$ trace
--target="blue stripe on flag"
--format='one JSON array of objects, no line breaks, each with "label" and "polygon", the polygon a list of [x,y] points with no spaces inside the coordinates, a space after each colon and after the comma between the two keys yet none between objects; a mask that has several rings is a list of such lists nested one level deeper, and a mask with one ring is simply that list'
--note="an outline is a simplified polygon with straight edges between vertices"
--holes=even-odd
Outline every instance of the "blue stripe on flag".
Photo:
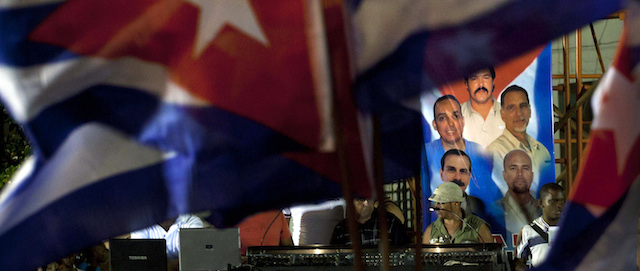
[{"label": "blue stripe on flag", "polygon": [[283,151],[297,151],[306,150],[305,147],[263,125],[230,112],[212,107],[193,107],[160,103],[156,97],[144,92],[127,88],[105,85],[100,85],[88,89],[82,93],[48,108],[27,124],[27,131],[31,137],[35,136],[40,139],[35,146],[45,157],[49,157],[74,129],[89,122],[99,122],[110,126],[138,139],[143,143],[166,151],[193,152],[197,149],[201,151],[242,151],[246,155],[261,155]]},{"label": "blue stripe on flag", "polygon": [[[430,125],[423,115],[422,120],[422,125],[424,140],[420,146],[421,156],[421,164],[420,171],[422,190],[422,202],[423,206],[422,211],[422,232],[424,232],[428,226],[438,217],[434,212],[429,212],[427,206],[431,206],[431,202],[427,198],[432,194],[430,182],[431,179],[429,167],[428,168],[429,162],[426,153],[425,144],[433,140],[431,134]],[[432,218],[431,214],[434,214],[434,217]]]},{"label": "blue stripe on flag", "polygon": [[62,2],[57,3],[21,8],[16,8],[0,10],[0,49],[0,65],[19,66],[28,66],[47,63],[52,63],[77,57],[77,54],[70,52],[65,49],[59,47],[46,44],[36,43],[28,41],[27,37],[35,27],[41,23],[48,15],[61,5]]},{"label": "blue stripe on flag", "polygon": [[[162,181],[158,181],[162,175],[162,166],[156,165],[109,178],[79,190],[41,209],[36,213],[4,234],[0,235],[0,243],[4,244],[0,249],[0,270],[33,270],[38,266],[45,265],[53,259],[59,259],[66,256],[70,251],[78,251],[91,245],[96,240],[102,240],[125,233],[127,228],[141,228],[153,223],[153,218],[160,218],[167,206],[156,206],[160,203],[166,202],[167,194],[165,185]],[[133,221],[132,225],[122,225],[116,221]],[[52,225],[65,225],[64,230],[59,227]],[[32,244],[27,246],[20,244]]]},{"label": "blue stripe on flag", "polygon": [[[553,101],[552,97],[551,66],[552,68],[551,56],[551,45],[547,45],[540,54],[537,59],[538,62],[534,84],[535,98],[534,104],[539,105],[549,105],[549,108],[540,108],[544,110],[537,110],[538,118],[539,118],[538,123],[537,140],[546,146],[553,146],[554,142],[552,133],[553,129],[552,125],[553,121],[553,104],[548,101]],[[540,187],[544,184],[541,182]],[[549,150],[553,152],[553,148]],[[553,153],[551,155],[553,158]]]},{"label": "blue stripe on flag", "polygon": [[358,76],[354,84],[354,90],[359,108],[362,110],[374,110],[388,107],[390,102],[398,102],[415,96],[421,91],[423,86],[433,86],[434,84],[428,80],[423,69],[423,57],[428,33],[424,32],[409,37],[400,45],[398,49],[378,63],[366,72]]},{"label": "blue stripe on flag", "polygon": [[419,173],[420,167],[420,148],[424,145],[422,141],[423,131],[421,122],[423,118],[421,112],[398,105],[388,108],[385,112],[381,112],[376,115],[380,121],[381,133],[382,150],[384,166],[385,181],[392,181],[415,176]]},{"label": "blue stripe on flag", "polygon": [[[104,179],[75,191],[48,205],[0,236],[0,270],[32,270],[51,261],[65,256],[71,251],[78,251],[91,245],[96,240],[101,240],[139,229],[182,213],[211,209],[212,215],[208,220],[218,227],[231,226],[256,211],[281,208],[295,202],[314,202],[328,198],[341,197],[340,185],[279,155],[253,160],[245,160],[241,157],[229,155],[219,155],[209,157],[192,157],[178,156],[164,162]],[[47,225],[65,225],[65,231]],[[28,261],[15,255],[29,255]],[[38,244],[30,247],[19,244]],[[125,220],[130,224],[116,223]]]},{"label": "blue stripe on flag", "polygon": [[536,198],[540,198],[539,189],[545,184],[555,182],[555,180],[554,151],[553,126],[553,114],[552,81],[551,70],[552,66],[551,51],[551,45],[547,45],[537,58],[538,63],[535,77],[534,88],[535,93],[534,98],[534,105],[548,105],[547,109],[543,107],[538,107],[537,113],[539,118],[537,122],[538,123],[537,140],[541,142],[544,146],[550,146],[547,148],[550,152],[551,159],[549,166],[545,166],[540,168],[539,176],[538,191],[536,191]]}]

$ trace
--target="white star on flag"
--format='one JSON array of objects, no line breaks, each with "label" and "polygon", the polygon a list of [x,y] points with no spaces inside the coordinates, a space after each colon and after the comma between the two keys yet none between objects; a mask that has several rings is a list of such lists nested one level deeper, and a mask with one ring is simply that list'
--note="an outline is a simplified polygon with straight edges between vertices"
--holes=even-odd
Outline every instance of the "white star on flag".
[{"label": "white star on flag", "polygon": [[594,111],[597,112],[597,116],[594,120],[593,125],[593,129],[604,130],[612,130],[615,138],[615,146],[618,174],[622,174],[626,165],[629,152],[640,135],[640,119],[635,116],[635,110],[640,102],[639,81],[630,82],[628,78],[623,75],[613,65],[601,81],[600,86],[607,86],[599,89],[594,96],[593,102]]},{"label": "white star on flag", "polygon": [[227,23],[267,46],[269,46],[269,42],[254,14],[253,10],[248,0],[186,0],[200,9],[198,21],[198,29],[196,35],[196,41],[194,47],[193,57],[198,57],[209,45],[221,30]]}]

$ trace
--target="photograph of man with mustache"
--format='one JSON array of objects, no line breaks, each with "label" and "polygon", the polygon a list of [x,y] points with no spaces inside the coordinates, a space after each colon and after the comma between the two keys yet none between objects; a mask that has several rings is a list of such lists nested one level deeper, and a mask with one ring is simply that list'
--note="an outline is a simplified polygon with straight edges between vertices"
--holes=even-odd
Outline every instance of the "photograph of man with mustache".
[{"label": "photograph of man with mustache", "polygon": [[500,104],[493,95],[495,87],[494,80],[496,76],[495,69],[491,66],[464,77],[464,82],[469,94],[469,100],[461,105],[461,111],[465,121],[463,137],[466,139],[477,143],[484,147],[488,145],[502,134],[505,127],[505,124],[500,115]]}]

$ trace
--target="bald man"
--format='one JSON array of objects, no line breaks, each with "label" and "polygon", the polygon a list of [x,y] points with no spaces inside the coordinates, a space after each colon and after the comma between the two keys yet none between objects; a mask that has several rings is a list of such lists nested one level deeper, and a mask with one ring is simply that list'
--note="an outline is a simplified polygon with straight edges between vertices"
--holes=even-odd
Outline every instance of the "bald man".
[{"label": "bald man", "polygon": [[514,248],[514,240],[522,227],[529,224],[534,219],[541,215],[540,203],[531,195],[530,190],[534,177],[534,173],[532,170],[532,161],[528,154],[523,150],[517,149],[511,151],[506,155],[503,163],[504,169],[502,174],[508,188],[507,192],[503,198],[495,202],[489,215],[494,219],[489,223],[503,234],[508,248]]}]

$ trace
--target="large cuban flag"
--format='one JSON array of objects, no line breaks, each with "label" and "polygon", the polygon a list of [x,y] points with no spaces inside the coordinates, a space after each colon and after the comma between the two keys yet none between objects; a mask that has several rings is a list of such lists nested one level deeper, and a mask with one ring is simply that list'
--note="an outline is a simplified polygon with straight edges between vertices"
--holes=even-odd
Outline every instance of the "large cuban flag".
[{"label": "large cuban flag", "polygon": [[[325,28],[322,1],[257,1],[239,0],[165,1],[161,0],[67,1],[21,1],[0,2],[0,96],[15,119],[23,125],[35,151],[0,197],[0,270],[30,270],[105,239],[148,226],[183,213],[212,210],[211,221],[218,227],[231,226],[253,212],[284,207],[295,202],[311,202],[341,196],[341,171],[336,146],[335,129],[343,135],[344,155],[354,192],[367,196],[371,194],[361,143],[356,109],[347,88],[331,91],[328,47],[341,43],[326,36],[344,36],[343,21],[334,22],[329,30]],[[326,11],[334,19],[340,20],[340,9],[331,8]],[[340,123],[330,121],[339,111]],[[345,45],[333,51],[347,52]]]},{"label": "large cuban flag", "polygon": [[633,1],[626,11],[625,28],[614,62],[602,78],[592,99],[595,114],[585,160],[577,177],[561,222],[559,234],[545,263],[539,270],[638,270],[638,240],[640,193],[640,122],[637,116],[637,109],[640,99],[640,3]]},{"label": "large cuban flag", "polygon": [[[347,0],[347,36],[355,54],[347,55],[344,50],[323,47],[340,44],[332,38],[344,35],[344,21],[328,19],[322,23],[320,3],[330,5],[340,1],[244,0],[118,0],[108,1],[8,0],[0,2],[0,96],[14,117],[24,126],[36,153],[0,197],[0,270],[28,270],[104,239],[158,222],[184,212],[212,209],[212,221],[218,226],[232,225],[251,212],[281,207],[293,202],[307,202],[339,195],[340,174],[334,134],[344,132],[348,170],[357,193],[370,194],[360,130],[350,93],[326,91],[332,79],[344,84],[350,76],[350,67],[334,63],[352,59],[356,77],[354,98],[366,113],[375,113],[381,122],[386,179],[414,176],[419,170],[422,139],[418,94],[487,64],[497,64],[550,41],[554,37],[618,10],[623,0],[456,1],[424,0]],[[340,124],[331,124],[329,115],[340,114]],[[326,67],[339,68],[332,78]],[[326,50],[333,58],[326,64]]]}]

